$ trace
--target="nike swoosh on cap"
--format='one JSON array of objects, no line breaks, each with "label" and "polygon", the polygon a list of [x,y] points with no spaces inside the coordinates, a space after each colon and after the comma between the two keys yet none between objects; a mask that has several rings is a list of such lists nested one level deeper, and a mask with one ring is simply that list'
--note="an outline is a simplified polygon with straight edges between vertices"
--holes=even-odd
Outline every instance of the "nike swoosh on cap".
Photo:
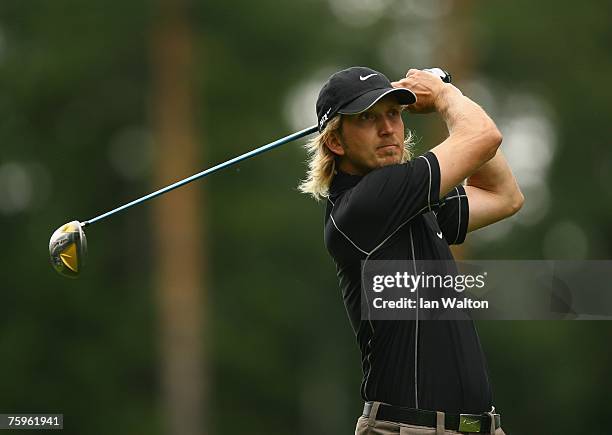
[{"label": "nike swoosh on cap", "polygon": [[360,74],[360,77],[359,77],[361,81],[364,81],[373,76],[378,75],[375,73],[371,74],[370,74],[366,76],[361,76]]}]

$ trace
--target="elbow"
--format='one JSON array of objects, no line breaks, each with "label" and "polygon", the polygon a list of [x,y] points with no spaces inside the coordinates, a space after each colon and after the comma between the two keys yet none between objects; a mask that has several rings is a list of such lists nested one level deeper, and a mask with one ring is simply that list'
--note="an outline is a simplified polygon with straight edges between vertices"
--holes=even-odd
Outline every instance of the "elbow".
[{"label": "elbow", "polygon": [[493,126],[488,134],[489,134],[490,139],[491,143],[495,150],[500,147],[503,140],[503,136],[501,132],[496,126]]},{"label": "elbow", "polygon": [[478,135],[478,140],[481,145],[480,148],[482,152],[481,159],[483,164],[495,157],[496,153],[502,142],[503,138],[502,134],[496,126],[492,125],[483,129]]},{"label": "elbow", "polygon": [[491,126],[493,127],[488,128],[484,134],[483,133],[485,143],[486,141],[488,153],[491,160],[495,156],[499,147],[500,147],[503,140],[503,135],[495,125]]},{"label": "elbow", "polygon": [[511,216],[517,213],[522,207],[524,203],[525,198],[521,191],[517,188],[516,192],[511,196],[508,202],[508,216]]}]

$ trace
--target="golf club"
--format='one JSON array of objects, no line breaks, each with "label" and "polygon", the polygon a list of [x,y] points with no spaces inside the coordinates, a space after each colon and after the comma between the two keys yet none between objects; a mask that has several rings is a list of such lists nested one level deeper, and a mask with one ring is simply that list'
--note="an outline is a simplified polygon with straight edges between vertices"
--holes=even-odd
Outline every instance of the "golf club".
[{"label": "golf club", "polygon": [[166,193],[232,165],[313,133],[319,129],[314,125],[267,144],[214,166],[142,197],[88,220],[82,221],[75,220],[61,226],[52,234],[49,244],[49,251],[52,267],[60,274],[66,277],[77,278],[83,268],[87,252],[87,245],[85,233],[83,228],[117,213]]},{"label": "golf club", "polygon": [[[52,235],[49,242],[49,253],[52,266],[60,275],[71,278],[78,277],[84,265],[87,254],[87,242],[83,228],[117,213],[166,193],[232,165],[308,135],[318,131],[317,124],[267,144],[195,174],[149,194],[88,220],[82,221],[74,220],[59,227]],[[439,68],[423,69],[436,75],[443,81],[447,83],[451,83],[451,75],[446,71]]]}]

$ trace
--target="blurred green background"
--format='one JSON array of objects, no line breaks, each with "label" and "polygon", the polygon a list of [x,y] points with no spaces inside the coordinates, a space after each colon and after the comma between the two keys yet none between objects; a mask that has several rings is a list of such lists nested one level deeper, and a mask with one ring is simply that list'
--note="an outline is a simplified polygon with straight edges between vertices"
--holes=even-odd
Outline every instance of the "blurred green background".
[{"label": "blurred green background", "polygon": [[[332,71],[353,65],[367,65],[398,79],[408,69],[441,66],[452,71],[456,85],[491,113],[504,135],[503,149],[527,198],[523,210],[509,220],[471,234],[458,254],[469,259],[609,259],[612,255],[612,149],[610,141],[612,54],[612,2],[601,0],[585,2],[502,2],[434,0],[334,0],[199,2],[163,0],[15,1],[0,2],[0,220],[5,240],[0,267],[0,413],[63,412],[68,434],[350,434],[361,411],[359,354],[337,287],[334,267],[322,244],[323,206],[298,193],[296,187],[305,171],[303,141],[277,149],[87,229],[90,250],[86,272],[74,282],[58,276],[49,266],[47,244],[52,231],[71,219],[85,220],[178,179],[316,122],[313,106],[319,87]],[[612,322],[479,322],[479,331],[488,359],[497,407],[507,434],[610,434]],[[406,115],[405,123],[417,133],[420,151],[433,147],[445,134],[439,117]]]}]

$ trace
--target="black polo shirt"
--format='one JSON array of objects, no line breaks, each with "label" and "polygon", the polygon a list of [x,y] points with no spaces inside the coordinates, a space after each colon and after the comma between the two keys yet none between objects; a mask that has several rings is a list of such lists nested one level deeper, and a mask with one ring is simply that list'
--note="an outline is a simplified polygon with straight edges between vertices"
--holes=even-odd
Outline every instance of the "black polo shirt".
[{"label": "black polo shirt", "polygon": [[325,219],[325,243],[336,264],[343,300],[361,351],[363,376],[361,394],[364,400],[385,402],[393,405],[448,412],[479,413],[491,410],[492,398],[485,359],[474,324],[471,320],[459,321],[409,321],[361,321],[361,260],[448,260],[453,258],[448,244],[461,244],[466,237],[469,206],[464,188],[460,184],[439,200],[440,170],[436,156],[429,152],[406,163],[379,168],[361,177],[340,172],[333,178]]}]

